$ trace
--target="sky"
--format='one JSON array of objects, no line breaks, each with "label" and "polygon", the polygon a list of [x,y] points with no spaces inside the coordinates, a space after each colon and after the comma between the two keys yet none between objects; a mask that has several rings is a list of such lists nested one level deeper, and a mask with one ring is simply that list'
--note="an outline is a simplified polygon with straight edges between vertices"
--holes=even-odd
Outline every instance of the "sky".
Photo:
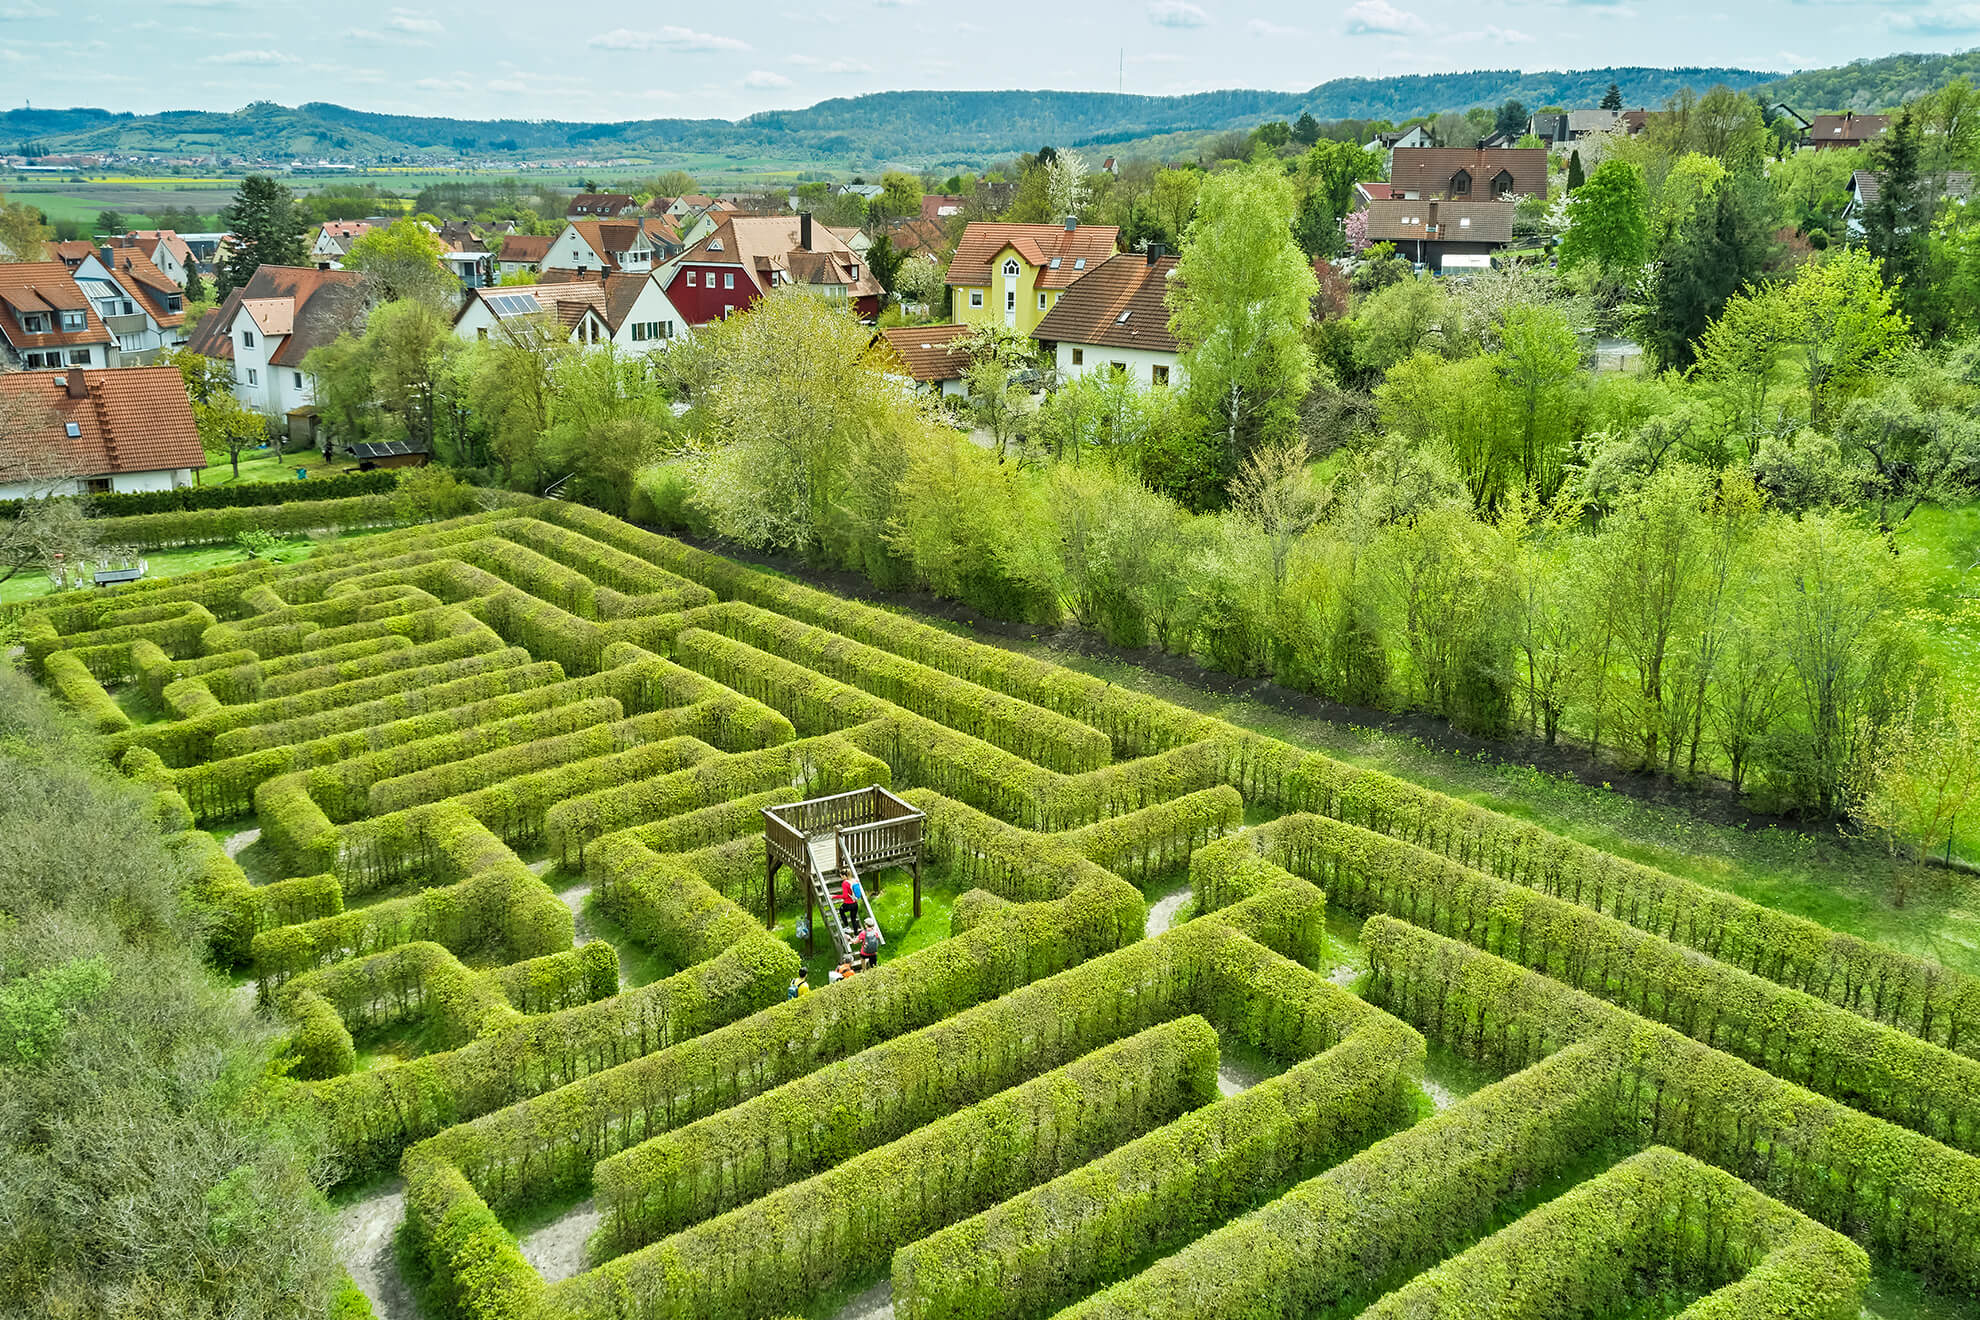
[{"label": "sky", "polygon": [[253,100],[325,101],[392,114],[573,119],[729,118],[881,90],[1042,88],[1168,94],[1238,87],[1299,91],[1333,78],[1498,68],[1563,69],[1629,64],[1730,66],[1785,72],[1903,51],[1949,51],[1980,45],[1980,3],[1906,0],[1272,0],[1084,0],[1011,0],[967,6],[941,0],[727,0],[710,4],[567,10],[535,0],[479,0],[474,6],[416,7],[362,0],[306,5],[294,0],[160,0],[146,7],[109,6],[100,0],[0,0],[0,106],[95,106],[114,110],[235,109]]}]

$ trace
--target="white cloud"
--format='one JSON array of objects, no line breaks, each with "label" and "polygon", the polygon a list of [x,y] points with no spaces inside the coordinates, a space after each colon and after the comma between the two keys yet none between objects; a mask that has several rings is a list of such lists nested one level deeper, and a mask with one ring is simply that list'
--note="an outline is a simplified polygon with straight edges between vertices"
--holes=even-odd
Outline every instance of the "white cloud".
[{"label": "white cloud", "polygon": [[1152,0],[1147,9],[1149,21],[1158,26],[1181,29],[1201,28],[1209,24],[1209,17],[1203,9],[1187,0]]},{"label": "white cloud", "polygon": [[1428,26],[1416,13],[1396,8],[1385,0],[1357,0],[1344,12],[1345,30],[1353,35],[1420,35],[1428,32]]},{"label": "white cloud", "polygon": [[29,3],[0,8],[0,21],[23,21],[57,17],[57,11],[39,4]]},{"label": "white cloud", "polygon": [[655,30],[645,31],[620,28],[591,38],[588,43],[593,48],[609,50],[642,52],[663,49],[685,52],[739,51],[750,50],[749,44],[735,38],[700,32],[682,26],[666,25]]},{"label": "white cloud", "polygon": [[1268,38],[1298,38],[1310,35],[1306,30],[1295,26],[1279,24],[1264,19],[1254,18],[1245,23],[1246,31],[1253,35]]},{"label": "white cloud", "polygon": [[464,94],[473,90],[472,85],[466,79],[460,78],[448,79],[430,77],[417,80],[414,85],[420,90],[460,94]]},{"label": "white cloud", "polygon": [[1185,57],[1179,54],[1167,52],[1147,52],[1126,57],[1126,62],[1139,65],[1156,64],[1176,64],[1185,62]]},{"label": "white cloud", "polygon": [[874,0],[875,6],[881,8],[905,8],[918,4],[920,0]]},{"label": "white cloud", "polygon": [[270,49],[244,49],[213,54],[202,57],[201,63],[236,66],[260,66],[265,67],[301,64],[301,60],[294,55]]},{"label": "white cloud", "polygon": [[388,21],[388,26],[401,32],[424,34],[437,34],[444,31],[443,23],[427,14],[405,9],[395,9]]},{"label": "white cloud", "polygon": [[787,63],[798,67],[810,69],[823,73],[840,75],[855,74],[870,74],[876,72],[873,66],[862,61],[838,59],[828,61],[815,56],[799,54],[787,57]]},{"label": "white cloud", "polygon": [[1483,34],[1487,39],[1506,44],[1522,44],[1530,42],[1535,39],[1532,35],[1517,29],[1503,28],[1493,25],[1487,25]]},{"label": "white cloud", "polygon": [[1969,33],[1980,29],[1980,4],[1941,5],[1924,12],[1891,15],[1883,21],[1887,29],[1928,35],[1952,35]]},{"label": "white cloud", "polygon": [[758,69],[752,71],[742,79],[742,85],[747,88],[757,90],[770,90],[790,87],[794,85],[791,79],[776,72]]}]

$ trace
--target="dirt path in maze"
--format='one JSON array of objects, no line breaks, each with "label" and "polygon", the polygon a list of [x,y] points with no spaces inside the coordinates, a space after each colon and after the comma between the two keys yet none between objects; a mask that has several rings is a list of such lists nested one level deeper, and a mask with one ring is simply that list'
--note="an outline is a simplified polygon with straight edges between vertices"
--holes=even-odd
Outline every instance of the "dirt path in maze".
[{"label": "dirt path in maze", "polygon": [[587,1198],[553,1222],[519,1239],[520,1254],[550,1283],[557,1283],[576,1276],[587,1268],[586,1244],[603,1220],[594,1199]]},{"label": "dirt path in maze", "polygon": [[850,1298],[832,1315],[832,1320],[893,1320],[895,1313],[892,1301],[891,1275]]},{"label": "dirt path in maze", "polygon": [[371,1194],[342,1208],[337,1215],[336,1252],[356,1285],[371,1301],[376,1320],[420,1320],[420,1311],[400,1271],[395,1251],[395,1235],[406,1214],[404,1183],[395,1178]]}]

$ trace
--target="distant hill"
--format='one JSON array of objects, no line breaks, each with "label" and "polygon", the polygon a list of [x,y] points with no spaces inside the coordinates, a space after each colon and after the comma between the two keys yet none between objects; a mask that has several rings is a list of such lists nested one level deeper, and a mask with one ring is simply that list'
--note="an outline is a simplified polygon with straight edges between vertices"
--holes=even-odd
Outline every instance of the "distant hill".
[{"label": "distant hill", "polygon": [[1896,56],[1779,79],[1757,70],[1623,67],[1562,72],[1495,70],[1376,79],[1339,78],[1301,93],[1235,90],[1167,97],[1048,91],[904,91],[829,100],[798,110],[759,113],[738,121],[676,119],[597,122],[482,120],[385,115],[324,103],[288,107],[261,101],[234,112],[179,111],[140,116],[94,109],[6,111],[0,114],[0,147],[31,141],[57,151],[208,154],[268,161],[291,158],[402,159],[624,157],[655,161],[753,159],[847,170],[897,163],[924,168],[974,165],[1046,144],[1119,143],[1171,134],[1245,128],[1270,118],[1403,118],[1518,99],[1528,106],[1591,106],[1615,82],[1629,105],[1657,105],[1682,87],[1758,87],[1807,109],[1879,109],[1968,70],[1980,75],[1980,52],[1956,56]]}]

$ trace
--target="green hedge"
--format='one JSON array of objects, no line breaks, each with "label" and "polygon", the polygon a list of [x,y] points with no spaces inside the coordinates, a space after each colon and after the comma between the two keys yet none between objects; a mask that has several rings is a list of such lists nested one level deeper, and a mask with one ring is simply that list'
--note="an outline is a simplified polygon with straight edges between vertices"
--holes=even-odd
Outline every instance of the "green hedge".
[{"label": "green hedge", "polygon": [[82,661],[68,651],[57,651],[44,660],[43,673],[45,680],[91,729],[99,733],[112,733],[132,728],[132,721]]},{"label": "green hedge", "polygon": [[1680,1314],[1688,1320],[1740,1317],[1804,1320],[1856,1320],[1869,1277],[1870,1263],[1861,1247],[1728,1175],[1669,1149],[1653,1147],[1623,1161],[1401,1288],[1362,1313],[1369,1320],[1512,1320],[1516,1318],[1607,1314],[1660,1294],[1709,1290],[1709,1295]]},{"label": "green hedge", "polygon": [[689,611],[685,620],[691,627],[712,631],[860,689],[896,705],[1060,773],[1076,774],[1112,763],[1112,742],[1104,733],[1032,703],[985,688],[883,650],[739,601]]},{"label": "green hedge", "polygon": [[[430,711],[445,711],[553,685],[565,678],[562,667],[551,661],[524,663],[526,653],[513,647],[492,657],[502,667],[489,669],[489,657],[474,657],[435,667],[437,680],[425,686],[409,687],[350,705],[337,705],[330,696],[336,689],[323,689],[304,695],[316,709],[310,713],[226,729],[213,736],[213,752],[223,758],[360,731],[405,720]],[[280,700],[303,702],[303,697]]]},{"label": "green hedge", "polygon": [[699,1320],[743,1320],[802,1303],[823,1288],[864,1275],[887,1261],[897,1248],[1079,1164],[1216,1097],[1217,1036],[1205,1021],[1190,1016],[1149,1030],[911,1132],[901,1139],[549,1289],[548,1305],[581,1316],[620,1314],[617,1298],[638,1297],[642,1315]]},{"label": "green hedge", "polygon": [[1850,1106],[1972,1152],[1980,1148],[1980,1063],[1668,942],[1596,911],[1482,874],[1431,852],[1323,816],[1285,817],[1264,831],[1272,856],[1325,890],[1339,906],[1363,914],[1380,912],[1470,943],[1606,999]]},{"label": "green hedge", "polygon": [[[387,493],[395,489],[400,473],[394,469],[342,474],[299,481],[275,481],[240,483],[210,487],[191,485],[159,491],[105,493],[88,496],[85,507],[91,517],[105,518],[243,507],[255,507]],[[0,500],[0,519],[18,519],[33,500]]]},{"label": "green hedge", "polygon": [[91,530],[102,543],[153,548],[233,542],[245,530],[287,535],[393,526],[402,520],[393,496],[373,494],[263,506],[154,513],[96,519]]},{"label": "green hedge", "polygon": [[1952,1290],[1980,1291],[1980,1159],[1815,1094],[1679,1034],[1490,954],[1380,915],[1366,922],[1362,937],[1370,959],[1370,999],[1469,1056],[1503,1064],[1568,1041],[1597,1039],[1618,1055],[1610,1087],[1608,1131],[1636,1146],[1664,1144],[1715,1165],[1867,1246],[1873,1255],[1935,1278]]}]

